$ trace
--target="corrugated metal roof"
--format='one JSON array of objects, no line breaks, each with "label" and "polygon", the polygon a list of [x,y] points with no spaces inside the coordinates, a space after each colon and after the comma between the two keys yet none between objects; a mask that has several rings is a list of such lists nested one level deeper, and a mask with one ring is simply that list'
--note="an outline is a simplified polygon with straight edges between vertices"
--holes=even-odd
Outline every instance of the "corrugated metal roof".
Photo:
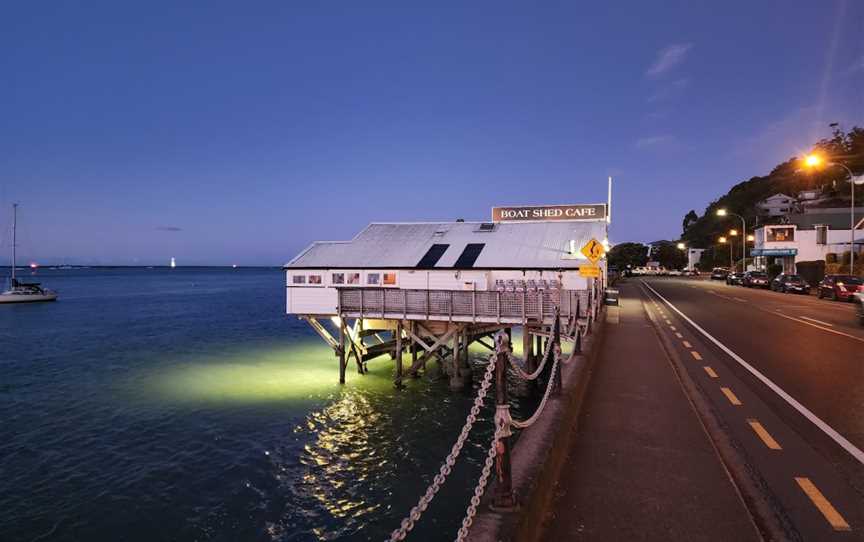
[{"label": "corrugated metal roof", "polygon": [[605,238],[606,222],[561,222],[498,223],[494,231],[489,232],[477,231],[479,222],[403,223],[372,223],[350,241],[313,243],[290,262],[285,267],[320,268],[414,268],[433,244],[446,244],[450,245],[434,268],[452,268],[468,243],[486,243],[473,268],[520,268],[530,269],[575,268],[586,263],[580,254],[578,260],[568,257],[571,239],[575,241],[576,251],[593,238],[601,241]]}]

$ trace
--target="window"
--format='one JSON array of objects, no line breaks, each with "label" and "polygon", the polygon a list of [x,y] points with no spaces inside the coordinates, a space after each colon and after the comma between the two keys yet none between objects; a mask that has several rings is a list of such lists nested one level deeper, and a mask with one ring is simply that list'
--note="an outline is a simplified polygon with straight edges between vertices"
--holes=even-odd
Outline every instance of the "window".
[{"label": "window", "polygon": [[378,273],[371,273],[367,274],[367,284],[370,285],[378,285],[380,282],[380,274]]},{"label": "window", "polygon": [[331,277],[331,283],[334,284],[344,284],[345,282],[345,274],[343,273],[333,273]]},{"label": "window", "polygon": [[395,271],[390,273],[384,273],[383,276],[383,284],[385,285],[389,285],[391,286],[396,285],[396,275]]},{"label": "window", "polygon": [[823,245],[827,244],[828,229],[828,225],[815,225],[816,235],[816,243],[819,245]]},{"label": "window", "polygon": [[491,232],[495,230],[495,223],[481,223],[475,231],[476,232]]},{"label": "window", "polygon": [[309,284],[315,284],[319,285],[322,284],[322,275],[318,274],[311,274],[313,275],[309,275],[308,280]]},{"label": "window", "polygon": [[306,276],[304,275],[293,275],[292,278],[292,283],[296,285],[297,284],[306,284]]},{"label": "window", "polygon": [[348,274],[347,283],[350,284],[360,284],[360,273],[350,273]]},{"label": "window", "polygon": [[427,251],[426,253],[417,264],[416,268],[423,269],[430,269],[434,267],[449,247],[449,244],[433,244]]},{"label": "window", "polygon": [[468,243],[453,266],[458,269],[467,269],[472,268],[477,259],[485,246],[485,244],[479,243]]},{"label": "window", "polygon": [[767,230],[767,242],[785,242],[794,241],[794,227],[780,227],[778,228],[771,228]]}]

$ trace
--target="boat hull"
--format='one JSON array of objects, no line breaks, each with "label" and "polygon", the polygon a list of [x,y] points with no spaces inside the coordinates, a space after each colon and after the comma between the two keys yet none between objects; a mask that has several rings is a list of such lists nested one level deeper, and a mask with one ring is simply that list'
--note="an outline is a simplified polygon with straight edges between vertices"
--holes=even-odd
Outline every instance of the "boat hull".
[{"label": "boat hull", "polygon": [[27,294],[0,294],[0,304],[25,303],[32,303],[56,301],[57,297],[57,294],[35,294],[31,295]]}]

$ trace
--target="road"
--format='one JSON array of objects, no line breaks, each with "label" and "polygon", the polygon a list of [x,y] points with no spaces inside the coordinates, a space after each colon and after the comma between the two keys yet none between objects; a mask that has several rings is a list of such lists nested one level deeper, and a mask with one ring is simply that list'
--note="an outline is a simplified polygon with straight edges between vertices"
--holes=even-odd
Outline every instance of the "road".
[{"label": "road", "polygon": [[807,540],[864,540],[864,346],[864,328],[855,321],[853,305],[736,286],[707,280],[667,278],[629,279],[639,283],[653,319],[686,368],[688,374],[740,454],[746,468],[765,492],[769,506],[792,538]]}]

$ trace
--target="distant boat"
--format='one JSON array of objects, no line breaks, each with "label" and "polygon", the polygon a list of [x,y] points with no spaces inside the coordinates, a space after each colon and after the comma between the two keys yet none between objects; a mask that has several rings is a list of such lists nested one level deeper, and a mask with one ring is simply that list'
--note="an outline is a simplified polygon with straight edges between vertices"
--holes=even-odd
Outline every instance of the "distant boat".
[{"label": "distant boat", "polygon": [[42,287],[37,283],[25,283],[21,282],[16,279],[16,245],[17,209],[18,205],[13,203],[12,251],[12,260],[10,288],[0,294],[0,304],[11,303],[21,303],[38,302],[55,301],[58,296],[56,292]]},{"label": "distant boat", "polygon": [[171,257],[170,266],[172,269],[175,268],[176,268],[176,262],[174,257]]}]

